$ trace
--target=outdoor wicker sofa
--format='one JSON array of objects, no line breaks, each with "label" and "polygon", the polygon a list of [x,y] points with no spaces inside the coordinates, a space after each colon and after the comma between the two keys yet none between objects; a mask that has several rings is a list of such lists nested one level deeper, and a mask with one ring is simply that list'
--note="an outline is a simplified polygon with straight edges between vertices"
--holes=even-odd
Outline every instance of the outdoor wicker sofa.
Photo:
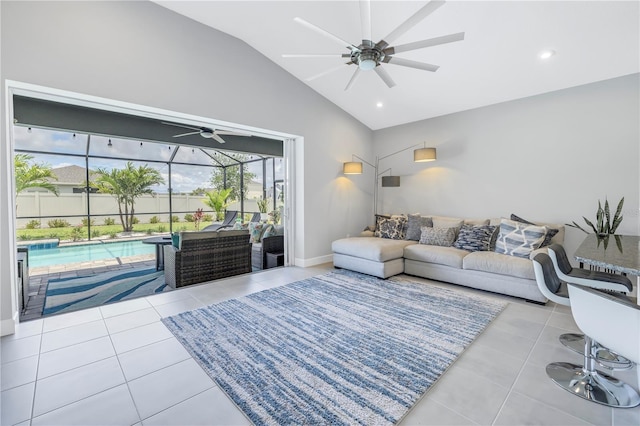
[{"label": "outdoor wicker sofa", "polygon": [[245,230],[222,230],[218,231],[180,232],[177,247],[173,245],[164,246],[165,278],[166,284],[175,288],[251,272],[251,247],[249,231]]}]

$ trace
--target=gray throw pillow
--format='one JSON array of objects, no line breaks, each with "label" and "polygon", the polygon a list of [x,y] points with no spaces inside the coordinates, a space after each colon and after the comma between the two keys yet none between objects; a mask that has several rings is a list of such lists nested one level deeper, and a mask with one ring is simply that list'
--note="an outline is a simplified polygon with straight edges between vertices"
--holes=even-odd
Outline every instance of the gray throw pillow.
[{"label": "gray throw pillow", "polygon": [[500,230],[494,251],[497,253],[515,256],[524,258],[528,258],[533,250],[540,248],[548,232],[548,227],[532,225],[506,219],[502,219],[500,226]]},{"label": "gray throw pillow", "polygon": [[478,251],[488,251],[490,247],[493,234],[494,234],[497,228],[496,226],[488,225],[473,225],[463,224],[459,232],[458,236],[453,246],[459,249],[465,250],[473,252]]},{"label": "gray throw pillow", "polygon": [[421,227],[433,227],[433,223],[431,217],[420,216],[420,214],[408,214],[408,221],[405,240],[419,241],[421,236]]},{"label": "gray throw pillow", "polygon": [[421,237],[419,241],[420,244],[439,246],[451,246],[456,238],[456,228],[441,228],[421,227]]}]

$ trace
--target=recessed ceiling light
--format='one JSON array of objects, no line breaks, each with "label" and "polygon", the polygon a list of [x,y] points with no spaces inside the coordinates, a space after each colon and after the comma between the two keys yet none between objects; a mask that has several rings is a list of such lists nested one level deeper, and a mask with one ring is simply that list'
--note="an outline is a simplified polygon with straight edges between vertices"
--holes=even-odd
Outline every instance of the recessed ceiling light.
[{"label": "recessed ceiling light", "polygon": [[539,54],[540,59],[548,59],[553,56],[554,56],[556,52],[553,50],[544,50]]},{"label": "recessed ceiling light", "polygon": [[381,102],[377,102],[376,105],[376,107],[381,108],[383,107],[383,103]]}]

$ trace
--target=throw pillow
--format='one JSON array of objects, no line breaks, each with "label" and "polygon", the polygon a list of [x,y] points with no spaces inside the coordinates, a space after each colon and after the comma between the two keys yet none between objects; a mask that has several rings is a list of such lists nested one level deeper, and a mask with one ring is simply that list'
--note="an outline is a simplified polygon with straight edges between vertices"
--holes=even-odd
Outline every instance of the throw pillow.
[{"label": "throw pillow", "polygon": [[548,232],[548,227],[532,225],[507,219],[502,219],[500,226],[500,231],[496,243],[495,252],[524,258],[528,258],[533,250],[540,248]]},{"label": "throw pillow", "polygon": [[[547,226],[548,231],[544,241],[540,247],[545,247],[551,245],[551,240],[559,231],[559,229]],[[510,217],[511,220],[527,224],[540,226],[544,226],[546,225],[538,224],[526,220],[512,213]]]},{"label": "throw pillow", "polygon": [[172,244],[174,247],[179,248],[180,244],[180,234],[175,232],[171,234]]},{"label": "throw pillow", "polygon": [[249,222],[250,240],[250,242],[255,243],[260,243],[262,238],[263,233],[266,228],[264,223],[258,222]]},{"label": "throw pillow", "polygon": [[445,217],[433,217],[432,219],[434,228],[455,228],[456,236],[464,222],[464,219]]},{"label": "throw pillow", "polygon": [[420,245],[421,244],[440,246],[451,246],[455,240],[456,234],[456,228],[445,228],[425,227],[421,227],[421,237],[419,241]]},{"label": "throw pillow", "polygon": [[492,237],[497,227],[489,225],[473,225],[463,224],[459,232],[458,236],[453,246],[459,249],[465,250],[473,252],[478,251],[488,251],[490,247]]},{"label": "throw pillow", "polygon": [[275,236],[276,234],[276,229],[273,225],[269,224],[270,225],[267,225],[262,235],[261,240],[268,237]]},{"label": "throw pillow", "polygon": [[421,236],[421,229],[423,226],[428,227],[433,227],[433,223],[431,217],[420,216],[420,214],[409,214],[405,239],[410,240],[419,241]]},{"label": "throw pillow", "polygon": [[405,238],[403,237],[405,236],[404,231],[406,222],[406,218],[402,217],[392,217],[394,218],[384,219],[380,220],[379,224],[380,228],[380,237],[383,238],[400,240]]},{"label": "throw pillow", "polygon": [[389,215],[376,214],[375,217],[374,237],[380,237],[380,221],[391,218],[391,216]]}]

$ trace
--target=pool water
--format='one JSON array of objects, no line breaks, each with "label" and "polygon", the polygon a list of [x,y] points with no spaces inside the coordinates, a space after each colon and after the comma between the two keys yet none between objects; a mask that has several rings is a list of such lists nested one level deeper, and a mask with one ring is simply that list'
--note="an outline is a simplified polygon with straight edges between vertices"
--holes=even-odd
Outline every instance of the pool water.
[{"label": "pool water", "polygon": [[51,266],[70,263],[91,261],[111,258],[150,254],[155,254],[155,246],[152,244],[145,244],[140,241],[124,241],[122,242],[114,242],[50,248],[29,250],[29,267]]}]

